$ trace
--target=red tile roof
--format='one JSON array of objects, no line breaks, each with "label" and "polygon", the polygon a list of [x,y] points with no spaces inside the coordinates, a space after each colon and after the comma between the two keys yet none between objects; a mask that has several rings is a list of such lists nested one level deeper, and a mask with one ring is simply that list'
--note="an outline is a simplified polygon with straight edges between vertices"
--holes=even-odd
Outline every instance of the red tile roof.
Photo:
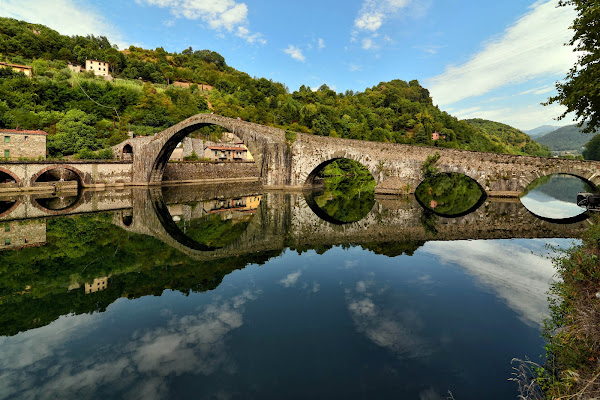
[{"label": "red tile roof", "polygon": [[45,135],[46,137],[47,133],[45,131],[41,130],[34,130],[14,129],[6,129],[0,128],[0,134],[10,133],[13,134],[18,134],[39,135]]},{"label": "red tile roof", "polygon": [[208,148],[212,150],[216,150],[235,151],[247,151],[247,149],[239,147],[235,147],[219,146],[209,146]]}]

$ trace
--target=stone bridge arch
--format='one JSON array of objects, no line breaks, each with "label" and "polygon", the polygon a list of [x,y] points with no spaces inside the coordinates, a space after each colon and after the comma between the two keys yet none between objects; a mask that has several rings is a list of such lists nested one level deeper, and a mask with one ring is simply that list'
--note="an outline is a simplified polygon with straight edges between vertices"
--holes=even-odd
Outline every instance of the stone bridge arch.
[{"label": "stone bridge arch", "polygon": [[[475,181],[483,192],[484,194],[489,191],[490,183],[489,178],[486,174],[482,174],[481,172],[474,169],[470,169],[460,165],[442,164],[437,166],[439,173],[455,173],[463,175],[468,177]],[[419,185],[422,183],[424,179],[422,179]]]},{"label": "stone bridge arch", "polygon": [[133,165],[134,163],[133,182],[144,184],[160,184],[166,166],[173,151],[181,140],[195,130],[205,126],[215,125],[224,128],[242,140],[253,156],[263,183],[273,185],[284,185],[289,183],[285,173],[285,165],[289,158],[290,153],[286,151],[285,134],[282,130],[212,114],[197,114],[155,135],[149,140],[139,146],[139,151],[134,148]]},{"label": "stone bridge arch", "polygon": [[36,181],[38,180],[40,176],[46,172],[50,171],[54,169],[58,169],[60,168],[68,170],[72,172],[77,176],[78,180],[78,187],[80,188],[85,185],[83,184],[90,183],[89,177],[87,182],[86,179],[86,175],[80,170],[71,165],[65,164],[54,164],[43,168],[33,175],[30,179],[30,186],[34,186]]},{"label": "stone bridge arch", "polygon": [[[0,175],[4,175],[5,174],[11,177],[19,187],[22,183],[20,178],[13,172],[8,169],[0,167]],[[4,183],[4,181],[0,182],[0,183]]]},{"label": "stone bridge arch", "polygon": [[532,173],[528,174],[522,189],[523,191],[530,184],[537,179],[546,176],[557,174],[563,174],[573,176],[581,179],[591,184],[597,188],[600,187],[600,170],[596,173],[594,170],[577,168],[569,165],[562,165],[541,169]]},{"label": "stone bridge arch", "polygon": [[375,181],[378,182],[379,175],[360,154],[356,154],[352,152],[336,152],[330,155],[323,155],[319,158],[313,161],[307,165],[305,173],[301,175],[299,181],[305,186],[310,186],[320,171],[328,165],[337,160],[346,159],[357,162],[368,170]]}]

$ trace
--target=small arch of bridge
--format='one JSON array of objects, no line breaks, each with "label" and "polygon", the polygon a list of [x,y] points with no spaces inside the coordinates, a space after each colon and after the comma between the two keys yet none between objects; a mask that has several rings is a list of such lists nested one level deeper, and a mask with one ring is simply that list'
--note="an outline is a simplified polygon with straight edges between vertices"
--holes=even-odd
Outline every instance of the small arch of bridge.
[{"label": "small arch of bridge", "polygon": [[596,188],[600,187],[600,169],[597,173],[571,168],[552,168],[538,171],[538,173],[533,174],[523,188],[523,190],[530,184],[537,179],[542,177],[547,176],[558,174],[568,175],[573,176],[579,178],[595,187]]},{"label": "small arch of bridge", "polygon": [[[21,186],[22,184],[21,179],[15,174],[11,171],[5,168],[1,167],[0,168],[0,172],[9,176],[13,179],[18,186]],[[5,182],[0,182],[3,183]]]},{"label": "small arch of bridge", "polygon": [[30,179],[30,186],[33,186],[42,175],[47,172],[56,169],[60,169],[60,168],[68,170],[74,173],[78,179],[78,188],[80,188],[84,185],[85,181],[85,174],[78,169],[70,165],[66,164],[56,164],[45,167],[33,175]]},{"label": "small arch of bridge", "polygon": [[331,158],[325,157],[318,161],[318,165],[307,168],[310,172],[307,175],[302,181],[304,182],[304,186],[309,186],[313,184],[317,175],[322,170],[328,165],[338,160],[346,159],[354,161],[362,166],[368,170],[376,183],[377,181],[377,176],[373,172],[368,166],[364,164],[364,160],[362,158],[351,153],[345,153],[341,154],[334,154]]}]

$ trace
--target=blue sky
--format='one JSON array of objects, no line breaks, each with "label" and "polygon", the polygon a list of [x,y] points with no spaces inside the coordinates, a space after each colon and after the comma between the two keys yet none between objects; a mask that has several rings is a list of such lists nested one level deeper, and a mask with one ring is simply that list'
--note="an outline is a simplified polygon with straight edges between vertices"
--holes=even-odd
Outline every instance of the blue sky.
[{"label": "blue sky", "polygon": [[340,93],[348,90],[361,91],[382,81],[418,79],[431,92],[435,105],[460,118],[484,118],[506,123],[521,129],[530,129],[544,124],[561,125],[572,123],[572,118],[553,120],[563,111],[559,105],[544,107],[539,104],[555,93],[554,82],[562,80],[578,56],[563,44],[573,35],[568,28],[576,14],[571,8],[556,8],[557,0],[513,0],[502,2],[463,0],[341,0],[296,2],[257,0],[107,0],[100,2],[85,0],[0,0],[0,15],[44,24],[64,34],[103,34],[122,48],[134,45],[153,49],[161,46],[168,51],[180,51],[190,46],[195,50],[210,49],[222,54],[230,66],[257,77],[263,77],[284,83],[293,91],[303,84],[316,88],[325,83]]}]

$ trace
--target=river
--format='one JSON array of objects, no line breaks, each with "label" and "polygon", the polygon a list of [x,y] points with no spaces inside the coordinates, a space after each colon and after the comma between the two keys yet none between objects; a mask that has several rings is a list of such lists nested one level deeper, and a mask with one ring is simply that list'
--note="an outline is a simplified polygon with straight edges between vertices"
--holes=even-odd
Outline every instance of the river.
[{"label": "river", "polygon": [[263,398],[384,398],[446,399],[451,391],[455,399],[517,398],[516,385],[510,381],[513,357],[538,361],[544,352],[540,326],[547,312],[546,292],[553,278],[552,247],[568,248],[587,226],[586,220],[561,224],[539,218],[517,200],[485,199],[454,218],[424,207],[413,197],[381,197],[359,191],[342,200],[326,190],[309,193],[270,192],[249,183],[214,187],[187,186],[62,194],[56,196],[22,195],[0,199],[0,314],[0,398],[182,398],[215,399]]}]

